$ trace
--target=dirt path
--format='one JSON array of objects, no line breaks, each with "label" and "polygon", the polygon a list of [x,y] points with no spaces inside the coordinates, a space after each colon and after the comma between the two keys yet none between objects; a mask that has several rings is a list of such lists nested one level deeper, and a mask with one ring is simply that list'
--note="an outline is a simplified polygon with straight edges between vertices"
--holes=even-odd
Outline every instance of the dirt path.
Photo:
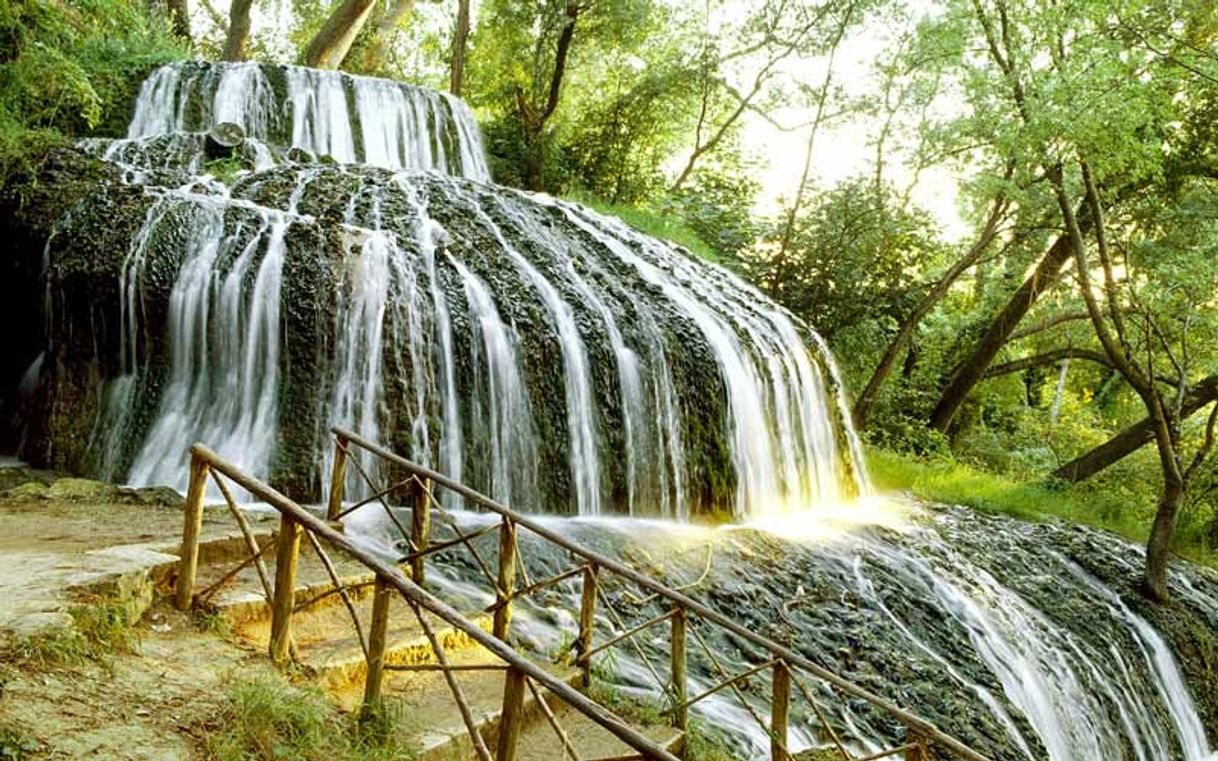
[{"label": "dirt path", "polygon": [[201,632],[186,615],[158,606],[136,627],[141,639],[137,654],[115,655],[109,663],[90,663],[75,667],[5,667],[0,676],[0,724],[38,748],[29,757],[51,759],[82,758],[161,761],[198,758],[199,736],[224,707],[227,680],[271,671],[268,662],[260,654],[242,650],[213,633]]}]

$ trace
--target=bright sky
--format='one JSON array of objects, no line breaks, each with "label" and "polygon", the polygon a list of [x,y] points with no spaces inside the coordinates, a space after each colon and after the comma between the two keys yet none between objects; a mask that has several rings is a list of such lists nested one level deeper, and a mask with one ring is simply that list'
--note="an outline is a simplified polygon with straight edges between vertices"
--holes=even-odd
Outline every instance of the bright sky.
[{"label": "bright sky", "polygon": [[[875,152],[874,135],[880,124],[877,119],[864,117],[851,120],[839,119],[821,127],[814,143],[811,182],[818,187],[829,188],[851,177],[874,172]],[[745,147],[766,159],[768,164],[761,176],[763,190],[758,206],[761,212],[772,211],[779,198],[792,196],[797,188],[803,168],[808,130],[782,131],[759,115],[749,113],[743,133]],[[834,65],[833,82],[851,96],[866,97],[878,91],[879,77],[874,69],[875,63],[883,58],[901,30],[872,24],[868,28],[854,31],[839,48]],[[955,240],[969,232],[959,209],[960,176],[942,167],[922,171],[911,194],[914,203],[930,212],[939,220],[948,239]],[[785,73],[819,92],[828,63],[826,59],[797,62]],[[888,152],[885,158],[885,176],[901,188],[912,180],[912,170],[897,152]],[[814,110],[790,108],[774,113],[774,120],[784,125],[798,125],[813,121]],[[955,108],[952,99],[944,96],[936,106],[935,113],[945,116]],[[911,7],[920,12],[932,8],[928,0],[912,0]]]}]

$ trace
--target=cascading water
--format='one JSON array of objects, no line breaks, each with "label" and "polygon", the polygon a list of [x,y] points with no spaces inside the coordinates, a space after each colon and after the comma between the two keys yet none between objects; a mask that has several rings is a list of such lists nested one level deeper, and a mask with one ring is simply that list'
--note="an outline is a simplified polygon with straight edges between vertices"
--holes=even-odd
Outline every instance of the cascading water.
[{"label": "cascading water", "polygon": [[490,176],[476,123],[463,101],[443,93],[384,80],[293,66],[271,66],[255,63],[215,64],[179,63],[160,67],[143,84],[128,131],[128,139],[148,138],[169,133],[204,130],[223,121],[241,126],[247,136],[266,143],[297,148],[344,163],[358,163],[395,169],[437,170],[485,182]]},{"label": "cascading water", "polygon": [[[333,455],[323,432],[340,425],[406,450],[415,459],[532,509],[590,515],[608,512],[676,517],[796,512],[868,489],[857,451],[838,443],[850,437],[838,386],[830,391],[831,360],[813,333],[731,274],[575,205],[479,185],[487,174],[476,127],[461,102],[427,90],[330,72],[249,64],[176,64],[156,70],[143,85],[126,140],[90,142],[89,151],[120,166],[127,181],[154,197],[119,271],[121,337],[117,346],[119,372],[105,382],[91,437],[91,458],[103,474],[137,483],[184,483],[186,448],[204,439],[243,466],[317,495]],[[242,125],[248,140],[234,152],[254,171],[217,181],[197,133],[220,121]],[[163,312],[169,331],[158,336],[145,311],[151,282],[173,280]],[[364,456],[344,487],[350,496],[372,493],[360,469],[375,476],[376,463]],[[316,163],[314,155],[331,156],[338,164]]]},{"label": "cascading water", "polygon": [[[834,360],[818,336],[734,275],[580,206],[490,186],[476,126],[461,101],[426,90],[330,72],[249,64],[179,64],[159,69],[145,83],[127,139],[81,145],[125,182],[103,183],[57,223],[46,248],[49,342],[22,381],[27,397],[55,388],[58,401],[32,421],[53,461],[139,484],[184,484],[188,444],[201,439],[249,472],[267,476],[295,495],[321,497],[331,464],[330,425],[351,428],[522,510],[564,514],[763,519],[807,529],[809,507],[827,508],[870,490]],[[1055,534],[1055,550],[1036,549],[1051,528],[994,524],[944,511],[903,533],[875,527],[814,546],[743,532],[721,534],[703,586],[713,604],[776,638],[798,630],[805,654],[935,719],[999,759],[1204,759],[1209,752],[1204,724],[1165,636],[1111,586],[1114,578],[1135,576],[1129,550],[1102,545],[1096,554],[1131,567],[1103,577]],[[662,523],[600,519],[563,524],[576,538],[628,556],[647,551],[638,531],[676,547],[691,528]],[[817,692],[834,728],[864,750],[898,733],[875,713]],[[716,697],[699,710],[740,749],[754,756],[768,745],[742,709]],[[1177,573],[1177,597],[1211,627],[1218,626],[1218,583]],[[223,167],[208,159],[203,131],[220,120],[241,124],[248,138]],[[524,633],[542,648],[564,636],[551,611],[537,608],[518,617]],[[617,668],[622,689],[654,695],[650,670],[629,656]],[[359,471],[378,476],[377,462],[360,455],[345,484],[348,496],[371,494]],[[726,640],[714,643],[732,668],[746,668],[753,656]],[[459,597],[464,579],[440,557],[437,580]],[[802,716],[796,746],[821,745],[816,719]],[[677,577],[688,562],[665,557],[674,585],[691,580]],[[690,689],[711,684],[705,663]],[[81,378],[97,379],[95,389],[75,392]],[[538,579],[560,568],[533,568]]]},{"label": "cascading water", "polygon": [[[739,622],[899,704],[906,705],[996,761],[1215,760],[1181,665],[1158,630],[1109,585],[1134,576],[1142,550],[1115,537],[1088,529],[1033,525],[951,509],[906,505],[877,517],[864,508],[836,510],[813,538],[750,529],[712,530],[649,520],[603,518],[577,522],[542,519],[549,529],[641,569]],[[832,730],[860,756],[899,744],[903,730],[863,702],[850,700],[806,675],[799,678],[816,699],[819,715],[799,700],[792,719],[791,750],[828,746]],[[694,715],[742,758],[768,758],[770,740],[749,712],[769,721],[769,685],[763,682],[743,689],[748,708],[726,691],[695,706]],[[616,649],[595,671],[617,692],[650,701],[664,700],[668,640],[661,629]],[[522,599],[513,616],[515,636],[541,652],[554,653],[574,637],[582,587],[573,581],[540,599]],[[1167,614],[1204,631],[1218,629],[1218,576],[1180,567],[1170,575],[1177,611]],[[428,581],[447,598],[475,611],[494,599],[461,549],[438,556]],[[597,642],[664,612],[666,604],[602,573],[602,592],[623,618],[602,617]],[[740,673],[766,659],[766,654],[708,625],[697,630],[727,673]],[[524,531],[520,548],[531,578],[548,578],[571,565],[564,552]],[[718,670],[694,639],[687,654],[691,695],[715,685]],[[378,514],[366,514],[349,528],[390,557],[393,527]],[[462,531],[486,524],[494,516],[462,514]],[[495,552],[493,536],[479,545],[486,558]],[[1192,677],[1208,667],[1195,662]]]}]

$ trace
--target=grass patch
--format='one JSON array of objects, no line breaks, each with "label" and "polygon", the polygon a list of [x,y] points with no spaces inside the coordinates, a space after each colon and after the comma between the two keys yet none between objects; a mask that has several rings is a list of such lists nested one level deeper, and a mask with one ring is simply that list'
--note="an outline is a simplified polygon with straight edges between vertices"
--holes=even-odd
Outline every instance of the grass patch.
[{"label": "grass patch", "polygon": [[20,761],[27,758],[31,758],[39,749],[39,743],[27,737],[24,731],[10,724],[0,723],[0,761]]},{"label": "grass patch", "polygon": [[49,668],[84,665],[91,662],[111,667],[114,654],[137,653],[140,642],[139,632],[134,628],[128,606],[116,600],[100,598],[87,603],[75,606],[68,611],[74,621],[71,627],[57,628],[32,636],[12,638],[0,648],[0,659],[20,666],[34,668]]},{"label": "grass patch", "polygon": [[702,259],[716,263],[722,263],[722,257],[694,231],[670,213],[664,213],[643,207],[612,203],[581,194],[571,194],[568,199],[589,207],[603,214],[617,217],[629,225],[647,234],[684,247]]},{"label": "grass patch", "polygon": [[268,675],[234,682],[229,688],[227,704],[221,714],[213,719],[203,749],[206,758],[218,761],[382,761],[414,758],[414,752],[403,744],[399,729],[402,712],[390,706],[384,716],[362,721],[343,715],[319,689],[294,687],[281,677]]},{"label": "grass patch", "polygon": [[[1006,476],[981,471],[959,462],[943,459],[920,459],[884,450],[868,451],[868,464],[875,487],[883,491],[906,491],[921,499],[932,502],[963,505],[988,513],[1005,515],[1027,521],[1043,522],[1054,518],[1111,531],[1135,542],[1142,543],[1147,539],[1153,514],[1146,506],[1131,505],[1127,499],[1077,486],[1057,488],[1041,483],[1019,481]],[[1172,548],[1178,553],[1196,562],[1218,567],[1218,554],[1197,543],[1187,543]]]}]

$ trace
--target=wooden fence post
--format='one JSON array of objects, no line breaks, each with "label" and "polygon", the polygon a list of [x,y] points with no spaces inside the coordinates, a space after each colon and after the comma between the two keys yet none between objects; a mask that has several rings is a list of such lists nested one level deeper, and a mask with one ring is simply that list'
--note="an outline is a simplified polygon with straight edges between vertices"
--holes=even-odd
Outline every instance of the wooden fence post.
[{"label": "wooden fence post", "polygon": [[175,589],[175,605],[177,609],[185,611],[191,607],[198,563],[199,541],[202,526],[203,506],[209,469],[207,462],[197,456],[191,455],[188,491],[184,505],[184,524],[177,579]]},{"label": "wooden fence post", "polygon": [[412,580],[421,587],[425,581],[425,558],[422,554],[427,548],[429,544],[430,522],[430,498],[427,481],[418,478],[415,483],[413,496],[414,500],[412,512],[411,538],[414,548],[415,557],[412,562],[411,569]]},{"label": "wooden fence post", "polygon": [[515,667],[511,667],[506,670],[503,703],[499,728],[497,761],[515,761],[519,737],[523,726],[523,702],[526,675]]},{"label": "wooden fence post", "polygon": [[673,703],[677,708],[673,714],[673,726],[685,733],[688,727],[688,707],[684,705],[687,697],[686,658],[686,637],[687,615],[685,609],[678,606],[671,619],[671,691]]},{"label": "wooden fence post", "polygon": [[590,563],[584,568],[579,619],[578,650],[582,667],[582,678],[585,689],[591,686],[591,658],[586,656],[591,652],[593,639],[598,585],[598,567]]},{"label": "wooden fence post", "polygon": [[790,761],[786,749],[789,735],[788,731],[789,719],[791,677],[788,668],[784,662],[780,660],[773,665],[772,690],[771,723],[771,757],[773,761]]},{"label": "wooden fence post", "polygon": [[277,541],[274,598],[272,604],[271,636],[269,648],[270,657],[277,663],[283,663],[288,659],[291,647],[291,620],[295,602],[295,587],[297,566],[301,536],[301,526],[294,520],[284,513],[281,519]]},{"label": "wooden fence post", "polygon": [[375,584],[371,625],[368,644],[366,681],[362,712],[365,717],[379,714],[382,707],[382,691],[390,604],[393,596],[393,588],[378,575]]},{"label": "wooden fence post", "polygon": [[345,480],[348,452],[348,444],[345,438],[336,435],[335,444],[335,458],[333,464],[327,513],[327,520],[336,521],[341,511],[345,488]]},{"label": "wooden fence post", "polygon": [[493,635],[506,642],[511,618],[511,603],[515,585],[516,565],[516,530],[513,521],[504,517],[499,534],[499,570],[497,597],[497,606],[493,620]]}]

